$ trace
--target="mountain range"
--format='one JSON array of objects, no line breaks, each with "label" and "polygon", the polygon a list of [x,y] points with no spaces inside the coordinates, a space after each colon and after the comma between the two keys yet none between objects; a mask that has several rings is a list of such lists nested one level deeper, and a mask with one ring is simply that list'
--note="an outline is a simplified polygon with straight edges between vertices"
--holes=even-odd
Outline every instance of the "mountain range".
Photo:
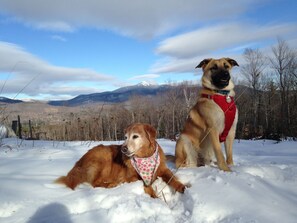
[{"label": "mountain range", "polygon": [[[123,87],[117,89],[113,91],[105,91],[105,92],[80,95],[68,100],[56,100],[48,101],[47,104],[53,106],[63,106],[72,107],[90,104],[97,103],[116,103],[128,101],[132,96],[144,96],[153,97],[159,94],[161,94],[176,88],[176,86],[167,84],[161,85],[153,85],[146,82],[142,82],[135,85]],[[26,102],[21,100],[11,99],[4,97],[0,97],[0,103],[7,104],[14,104],[24,102]],[[240,85],[235,87],[236,91],[240,92],[244,89],[247,90],[246,87]],[[245,92],[248,93],[249,91]],[[195,87],[195,85],[192,86]]]},{"label": "mountain range", "polygon": [[[67,100],[56,100],[48,101],[47,104],[54,106],[67,106],[71,107],[95,103],[115,103],[124,102],[130,99],[133,95],[146,96],[156,96],[157,94],[165,92],[173,88],[175,86],[167,85],[153,85],[146,82],[142,82],[135,85],[119,88],[113,91],[109,91],[98,93],[87,94],[83,95],[79,95],[71,99]],[[14,104],[28,101],[21,101],[23,100],[12,99],[5,97],[0,97],[0,103],[7,104]]]},{"label": "mountain range", "polygon": [[55,106],[76,106],[94,103],[115,103],[124,102],[130,99],[133,95],[144,96],[156,96],[157,94],[167,92],[174,87],[170,85],[153,85],[146,82],[138,83],[140,84],[120,88],[113,91],[108,91],[99,93],[95,93],[83,95],[80,95],[69,100],[63,100],[49,101],[48,104]]},{"label": "mountain range", "polygon": [[11,104],[19,103],[24,102],[22,100],[12,99],[4,97],[0,97],[0,103]]}]

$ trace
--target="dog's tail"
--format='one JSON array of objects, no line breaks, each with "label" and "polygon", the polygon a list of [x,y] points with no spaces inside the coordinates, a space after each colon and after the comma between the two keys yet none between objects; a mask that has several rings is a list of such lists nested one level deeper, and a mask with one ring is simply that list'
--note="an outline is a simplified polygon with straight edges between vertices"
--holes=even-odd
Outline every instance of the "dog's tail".
[{"label": "dog's tail", "polygon": [[74,188],[71,188],[68,180],[67,176],[62,176],[58,178],[54,181],[54,183],[59,184],[63,184],[67,186],[68,187],[69,187],[74,190]]},{"label": "dog's tail", "polygon": [[66,176],[62,176],[58,178],[54,181],[54,183],[59,184],[65,184],[66,186],[66,182],[67,178]]},{"label": "dog's tail", "polygon": [[59,184],[63,184],[72,189],[73,190],[75,189],[77,185],[81,183],[79,180],[79,179],[74,178],[70,176],[69,177],[69,173],[67,176],[62,176],[58,178],[54,181],[54,183]]}]

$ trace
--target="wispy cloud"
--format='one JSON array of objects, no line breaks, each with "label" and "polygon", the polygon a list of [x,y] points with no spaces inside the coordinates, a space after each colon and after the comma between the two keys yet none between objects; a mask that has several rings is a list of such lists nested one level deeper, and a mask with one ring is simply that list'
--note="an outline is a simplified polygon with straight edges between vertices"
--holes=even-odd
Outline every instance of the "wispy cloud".
[{"label": "wispy cloud", "polygon": [[[73,96],[77,94],[80,87],[72,88],[71,87],[65,88],[65,85],[77,86],[78,82],[80,86],[84,86],[87,82],[91,86],[115,79],[111,76],[99,73],[94,70],[87,68],[76,68],[56,66],[49,63],[28,52],[17,45],[5,42],[0,42],[0,72],[5,73],[8,75],[10,81],[6,85],[4,91],[6,94],[17,92],[32,80],[34,80],[26,89],[26,94],[30,95],[49,94],[65,94],[68,90],[68,94]],[[89,87],[89,90],[93,90],[95,87]],[[86,85],[83,89],[87,89]]]},{"label": "wispy cloud", "polygon": [[170,59],[164,59],[157,62],[151,67],[151,72],[160,73],[158,74],[165,73],[185,73],[189,72],[192,73],[194,72],[198,62],[199,62],[199,59],[196,58],[186,59],[168,58]]},{"label": "wispy cloud", "polygon": [[157,53],[173,57],[182,58],[188,58],[214,52],[232,47],[235,47],[257,41],[276,39],[277,36],[286,35],[297,32],[297,23],[291,23],[274,25],[260,26],[255,24],[235,23],[228,23],[222,25],[210,26],[177,36],[169,38],[161,42],[159,46],[156,50]]},{"label": "wispy cloud", "polygon": [[140,75],[134,76],[128,79],[130,80],[134,80],[149,79],[154,79],[160,77],[160,75],[158,74],[143,74],[145,75]]},{"label": "wispy cloud", "polygon": [[54,21],[46,22],[40,22],[34,21],[30,23],[26,22],[24,22],[28,25],[31,25],[39,29],[47,30],[52,31],[67,32],[71,32],[75,31],[75,27],[74,27],[70,24],[66,22],[61,21],[61,22]]},{"label": "wispy cloud", "polygon": [[170,73],[193,72],[197,62],[205,58],[214,57],[239,57],[245,47],[261,45],[262,47],[266,47],[276,40],[277,36],[286,36],[289,40],[292,35],[293,38],[297,36],[297,23],[287,23],[283,24],[262,26],[254,24],[238,23],[231,23],[201,28],[194,31],[172,37],[165,40],[160,43],[156,50],[159,55],[163,56],[163,58],[152,66],[151,72],[158,73]]},{"label": "wispy cloud", "polygon": [[67,40],[67,39],[59,35],[53,35],[50,37],[54,40],[61,41],[62,42],[66,42]]}]

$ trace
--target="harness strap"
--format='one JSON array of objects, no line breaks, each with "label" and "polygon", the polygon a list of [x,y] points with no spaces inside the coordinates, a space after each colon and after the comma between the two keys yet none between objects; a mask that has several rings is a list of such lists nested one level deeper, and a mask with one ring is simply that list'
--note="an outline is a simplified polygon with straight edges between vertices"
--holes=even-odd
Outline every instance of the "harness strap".
[{"label": "harness strap", "polygon": [[229,96],[216,94],[211,95],[207,94],[201,94],[201,97],[206,98],[207,98],[214,101],[222,110],[224,112],[225,118],[225,126],[223,131],[220,135],[219,138],[220,142],[225,142],[231,128],[233,124],[235,118],[236,112],[236,106],[234,100],[234,98]]}]

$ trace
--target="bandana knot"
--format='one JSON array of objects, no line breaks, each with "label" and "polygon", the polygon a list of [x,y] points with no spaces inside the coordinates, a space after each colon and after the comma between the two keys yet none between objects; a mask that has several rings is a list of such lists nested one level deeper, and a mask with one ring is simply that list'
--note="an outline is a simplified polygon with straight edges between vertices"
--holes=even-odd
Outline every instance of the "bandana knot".
[{"label": "bandana knot", "polygon": [[151,157],[143,158],[134,157],[131,159],[131,163],[134,168],[143,180],[146,186],[149,186],[152,182],[154,175],[156,172],[160,163],[160,158],[158,150],[158,146],[156,146],[156,149],[154,153]]}]

